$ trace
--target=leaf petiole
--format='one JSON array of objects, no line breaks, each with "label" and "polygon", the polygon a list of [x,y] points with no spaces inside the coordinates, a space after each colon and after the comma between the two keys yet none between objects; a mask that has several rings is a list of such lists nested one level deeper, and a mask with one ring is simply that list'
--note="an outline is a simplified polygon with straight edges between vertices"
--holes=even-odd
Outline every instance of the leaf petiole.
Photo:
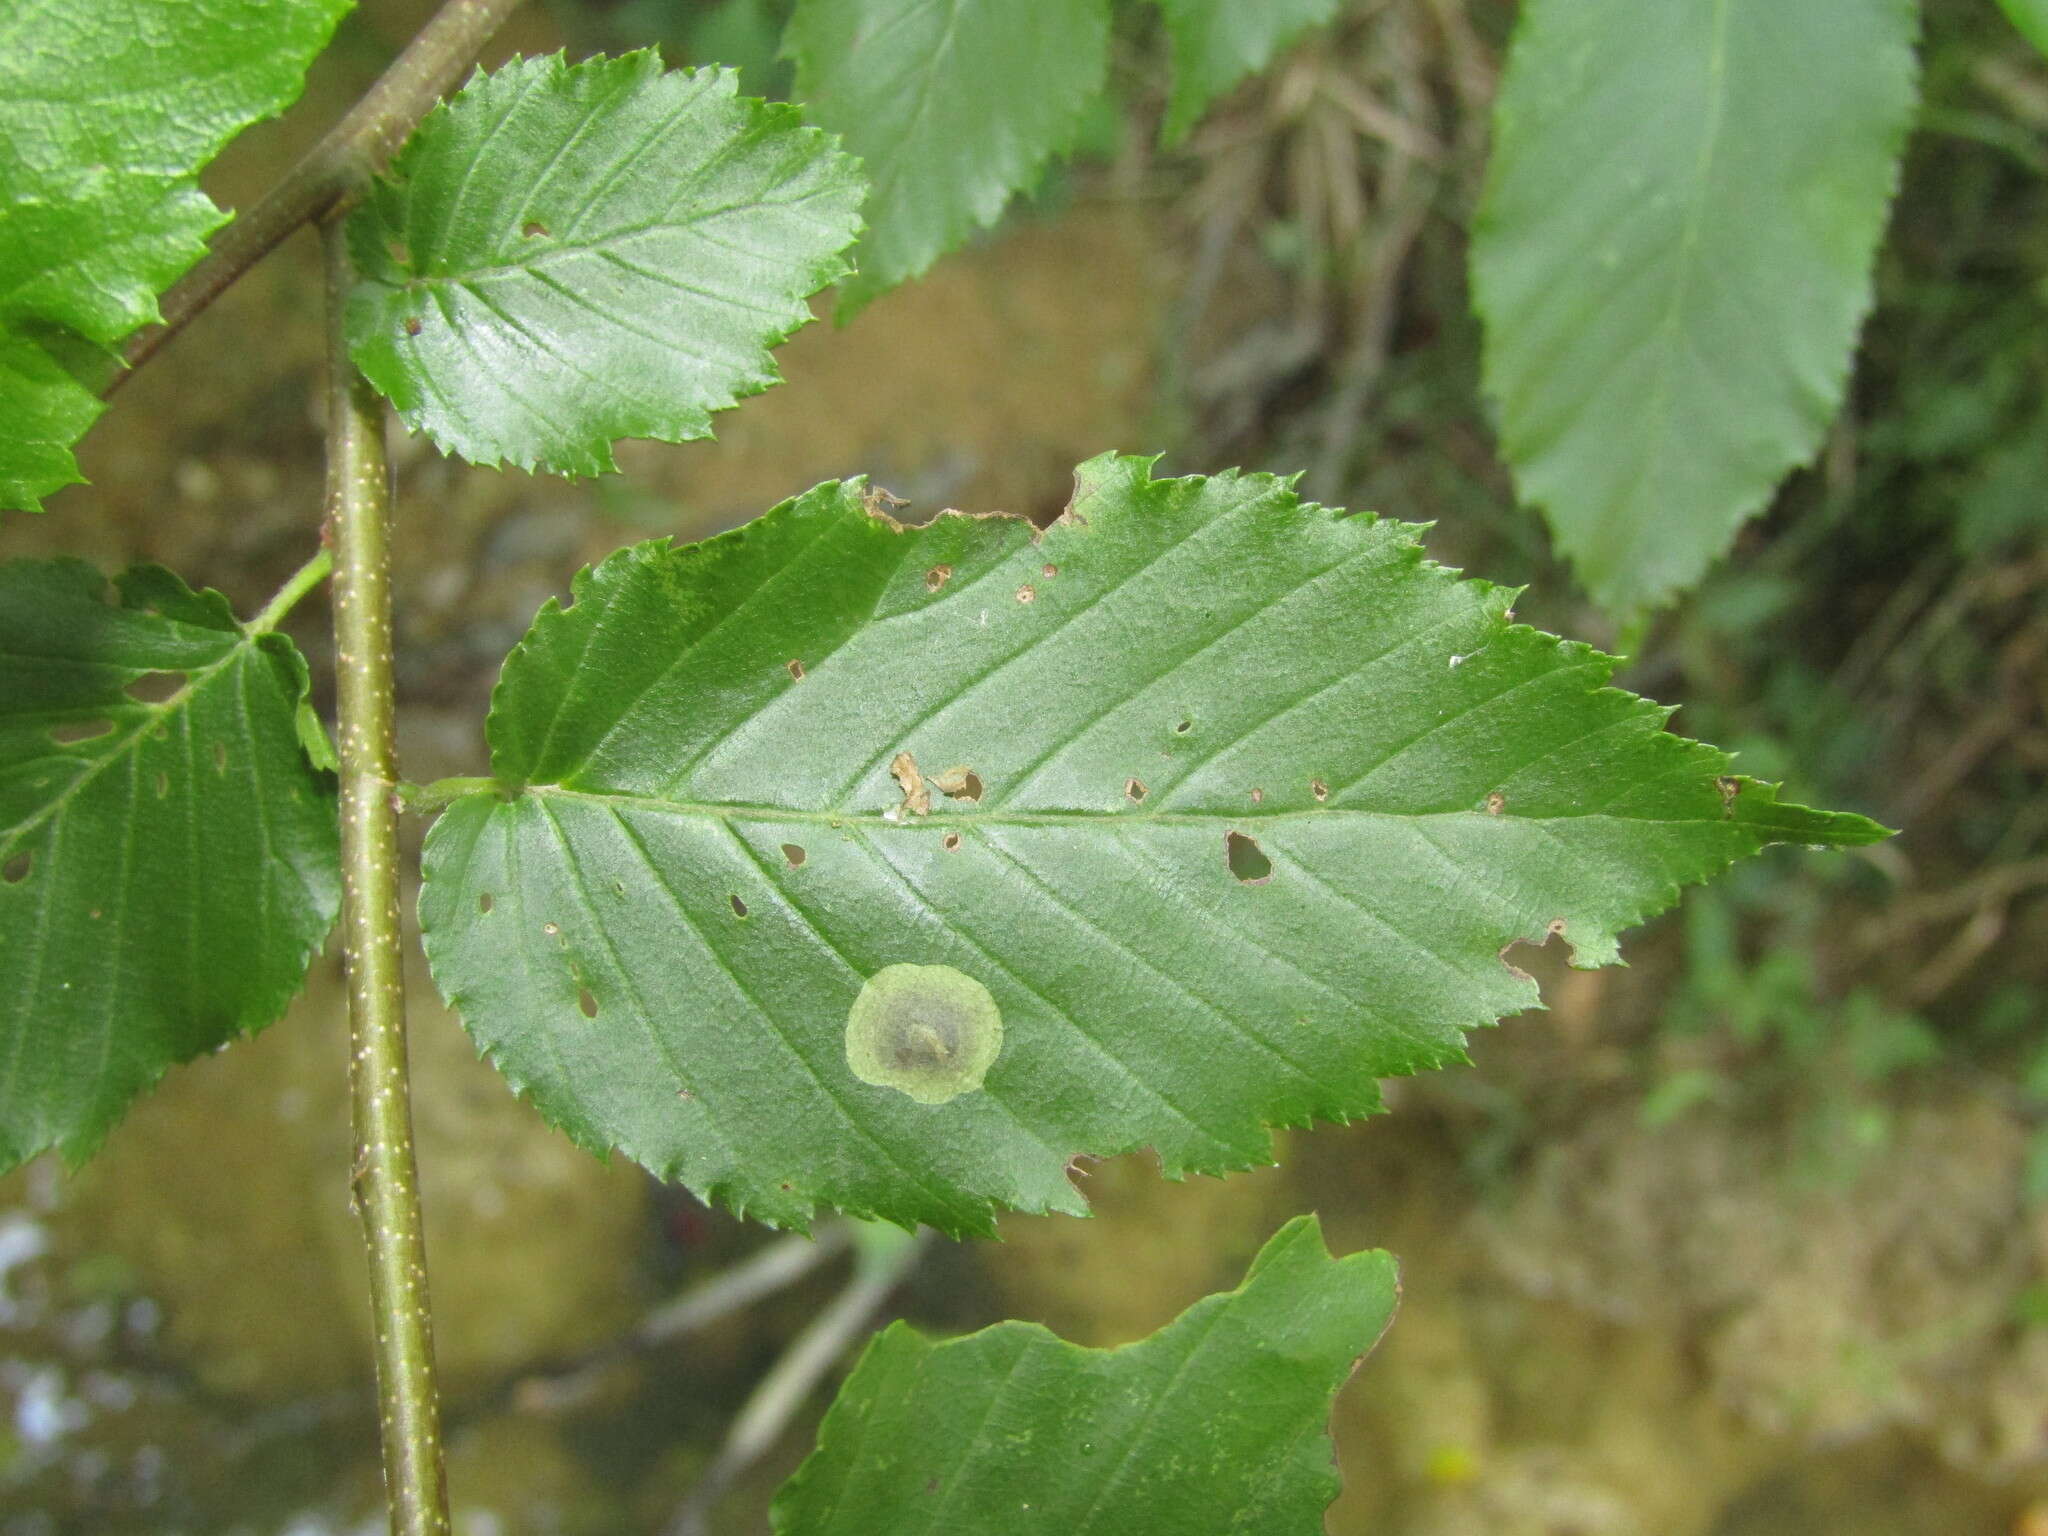
[{"label": "leaf petiole", "polygon": [[402,809],[421,814],[437,814],[456,800],[467,794],[491,790],[497,787],[497,780],[487,777],[451,777],[437,780],[425,785],[402,781],[395,787]]},{"label": "leaf petiole", "polygon": [[245,626],[245,631],[251,635],[272,632],[307,594],[331,574],[333,563],[332,551],[324,547],[292,574],[264,606]]}]

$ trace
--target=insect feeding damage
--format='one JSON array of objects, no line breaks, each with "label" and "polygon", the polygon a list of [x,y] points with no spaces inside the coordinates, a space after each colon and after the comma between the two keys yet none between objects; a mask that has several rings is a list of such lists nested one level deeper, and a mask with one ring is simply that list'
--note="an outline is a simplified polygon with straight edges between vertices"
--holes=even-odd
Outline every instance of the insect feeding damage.
[{"label": "insect feeding damage", "polygon": [[999,1007],[985,985],[950,966],[899,963],[887,966],[866,980],[850,1011],[845,1034],[846,1062],[856,1078],[873,1086],[896,1089],[921,1104],[936,1105],[981,1088],[986,1074],[1002,1051],[1003,1029]]},{"label": "insect feeding damage", "polygon": [[891,761],[890,772],[899,784],[903,794],[902,804],[891,811],[890,818],[899,821],[908,815],[927,816],[930,810],[930,792],[912,754],[906,751],[898,753]]},{"label": "insect feeding damage", "polygon": [[984,792],[983,780],[969,767],[964,765],[951,767],[927,779],[922,773],[912,753],[905,751],[897,753],[890,763],[890,772],[903,792],[902,803],[884,814],[886,819],[900,822],[909,816],[928,816],[931,808],[931,791],[935,789],[952,799],[978,802]]}]

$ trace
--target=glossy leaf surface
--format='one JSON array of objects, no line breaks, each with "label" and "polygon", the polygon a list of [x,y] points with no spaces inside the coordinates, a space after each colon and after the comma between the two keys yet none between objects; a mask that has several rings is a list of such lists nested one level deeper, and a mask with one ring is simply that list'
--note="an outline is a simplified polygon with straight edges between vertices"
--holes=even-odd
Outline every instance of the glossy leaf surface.
[{"label": "glossy leaf surface", "polygon": [[349,228],[362,279],[349,305],[349,337],[356,362],[412,428],[471,461],[590,475],[614,469],[611,441],[626,436],[682,441],[711,435],[710,415],[778,381],[769,350],[810,318],[804,297],[842,275],[863,189],[854,164],[790,107],[738,97],[732,71],[665,71],[652,51],[566,66],[559,57],[520,60],[475,81],[426,120]]},{"label": "glossy leaf surface", "polygon": [[[1869,821],[1778,804],[1770,787],[1730,778],[1724,754],[1664,733],[1665,710],[1606,686],[1609,658],[1509,621],[1512,594],[1428,564],[1408,527],[1298,502],[1287,482],[1262,475],[1153,481],[1145,460],[1105,456],[1082,466],[1069,514],[1041,533],[1019,519],[951,515],[914,530],[868,514],[858,482],[823,485],[743,529],[693,547],[635,545],[578,576],[573,607],[547,606],[505,667],[488,725],[498,791],[463,797],[431,829],[421,913],[435,977],[483,1048],[553,1122],[769,1222],[804,1222],[818,1203],[956,1230],[988,1230],[993,1206],[1080,1209],[1068,1160],[1152,1144],[1171,1174],[1269,1162],[1269,1126],[1362,1116],[1379,1104],[1374,1080],[1463,1060],[1464,1031],[1535,1003],[1535,985],[1502,962],[1503,945],[1563,931],[1583,964],[1613,960],[1616,933],[1765,842],[1856,843],[1882,834]],[[1001,1050],[980,1089],[928,1105],[850,1070],[844,1032],[864,980],[892,964],[949,966],[987,987],[1001,1011]]]},{"label": "glossy leaf surface", "polygon": [[0,1167],[55,1145],[76,1160],[91,1151],[131,1098],[170,1067],[272,1021],[295,993],[339,910],[337,832],[330,786],[305,760],[294,721],[307,686],[303,660],[283,635],[244,633],[217,592],[194,593],[161,567],[140,567],[121,576],[114,602],[101,575],[81,562],[63,560],[0,565]]},{"label": "glossy leaf surface", "polygon": [[1340,1489],[1327,1428],[1333,1396],[1385,1330],[1399,1297],[1394,1260],[1378,1250],[1331,1259],[1313,1216],[1290,1221],[1267,1243],[1237,1291],[1206,1297],[1151,1337],[1115,1351],[1075,1347],[1033,1323],[1005,1322],[966,1337],[935,1343],[899,1322],[874,1339],[821,1426],[818,1448],[778,1495],[772,1523],[781,1536],[1191,1536],[1195,1533],[1320,1536],[1324,1511]]},{"label": "glossy leaf surface", "polygon": [[1629,0],[1538,0],[1522,9],[1496,109],[1492,152],[1472,251],[1475,300],[1486,325],[1484,375],[1522,498],[1543,511],[1595,600],[1618,614],[1660,604],[1698,580],[1790,469],[1812,457],[1841,400],[1914,102],[1916,8],[1907,0],[1722,0],[1646,11]]},{"label": "glossy leaf surface", "polygon": [[40,497],[79,478],[69,447],[99,413],[98,401],[43,348],[53,328],[104,348],[157,318],[156,295],[203,254],[205,237],[226,218],[197,187],[196,174],[242,127],[275,114],[299,95],[307,65],[325,44],[349,0],[14,0],[0,9],[0,406],[0,505],[40,511]]},{"label": "glossy leaf surface", "polygon": [[1052,156],[1071,148],[1088,104],[1103,88],[1108,62],[1109,6],[1102,0],[924,0],[798,0],[784,43],[797,65],[797,94],[816,121],[839,134],[864,163],[872,188],[865,210],[868,227],[856,254],[859,272],[838,290],[841,320],[995,221],[1014,194],[1028,186]]}]

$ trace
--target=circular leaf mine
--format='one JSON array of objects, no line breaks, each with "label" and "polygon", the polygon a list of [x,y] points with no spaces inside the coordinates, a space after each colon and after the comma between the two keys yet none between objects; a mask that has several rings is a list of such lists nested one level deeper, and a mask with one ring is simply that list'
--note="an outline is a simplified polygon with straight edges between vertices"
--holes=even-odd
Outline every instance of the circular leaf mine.
[{"label": "circular leaf mine", "polygon": [[891,964],[869,977],[851,1008],[846,1031],[847,1065],[862,1082],[898,1090],[922,1104],[940,1104],[982,1087],[985,1075],[1002,1050],[1003,1029],[999,1007],[986,987],[963,972],[945,965]]}]

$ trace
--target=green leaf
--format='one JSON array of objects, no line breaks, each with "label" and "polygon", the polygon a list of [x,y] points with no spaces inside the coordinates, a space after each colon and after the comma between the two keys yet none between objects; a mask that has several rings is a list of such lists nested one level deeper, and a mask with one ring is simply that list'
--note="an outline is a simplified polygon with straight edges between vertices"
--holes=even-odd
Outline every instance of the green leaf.
[{"label": "green leaf", "polygon": [[294,993],[339,911],[338,847],[332,792],[302,754],[294,720],[307,686],[304,662],[285,636],[243,631],[218,592],[194,592],[161,567],[138,567],[120,576],[113,602],[99,573],[75,560],[0,565],[0,1167],[58,1145],[74,1160],[87,1156],[129,1101],[170,1067],[274,1020]]},{"label": "green leaf", "polygon": [[1227,1531],[1269,1536],[1321,1536],[1324,1511],[1341,1489],[1327,1428],[1332,1399],[1390,1322],[1398,1297],[1395,1261],[1381,1250],[1330,1258],[1314,1216],[1288,1222],[1264,1247],[1238,1290],[1204,1298],[1150,1338],[1113,1351],[1074,1346],[1035,1324],[1010,1322],[937,1344],[899,1322],[875,1337],[821,1425],[818,1447],[775,1498],[772,1526],[782,1536],[1023,1536],[1170,1536]]},{"label": "green leaf", "polygon": [[1538,0],[1523,7],[1496,108],[1494,146],[1473,243],[1474,298],[1486,324],[1484,379],[1499,408],[1501,440],[1524,500],[1541,508],[1594,598],[1617,614],[1660,604],[1701,577],[1788,470],[1810,458],[1840,402],[1915,96],[1912,0],[1725,0],[1675,7],[1650,26],[1633,0]]},{"label": "green leaf", "polygon": [[869,228],[857,251],[858,274],[840,286],[837,316],[843,320],[997,219],[1014,193],[1030,184],[1051,157],[1071,148],[1092,99],[1103,89],[1108,63],[1109,8],[1103,0],[933,0],[909,6],[898,0],[798,0],[784,42],[797,67],[797,92],[819,123],[838,133],[864,163],[873,186],[865,210]]},{"label": "green leaf", "polygon": [[155,296],[203,254],[205,237],[226,217],[197,189],[196,174],[227,141],[249,124],[274,115],[299,95],[308,63],[324,47],[349,0],[92,0],[16,0],[0,12],[0,367],[0,506],[40,511],[40,496],[79,479],[69,448],[99,412],[87,391],[56,364],[40,365],[22,354],[41,351],[45,331],[58,326],[104,348],[158,317]]},{"label": "green leaf", "polygon": [[2048,0],[1999,0],[2000,5],[2011,22],[2025,37],[2044,53],[2048,53]]},{"label": "green leaf", "polygon": [[663,5],[658,13],[671,15],[687,60],[694,64],[721,64],[737,70],[741,89],[744,94],[778,98],[786,96],[791,69],[780,54],[783,19],[776,0],[724,0],[710,9],[693,9],[677,17]]},{"label": "green leaf", "polygon": [[[634,545],[577,577],[573,607],[547,606],[505,667],[488,724],[498,792],[470,792],[431,829],[420,913],[434,974],[480,1044],[547,1116],[591,1148],[618,1147],[653,1170],[769,1222],[802,1223],[817,1203],[952,1230],[988,1231],[991,1205],[1080,1210],[1068,1160],[1151,1144],[1171,1175],[1268,1163],[1271,1125],[1356,1118],[1378,1107],[1375,1079],[1462,1061],[1465,1030],[1536,1003],[1535,985],[1502,962],[1502,946],[1562,929],[1586,965],[1615,959],[1614,934],[1765,842],[1856,843],[1883,835],[1870,821],[1777,804],[1772,787],[1729,778],[1723,753],[1664,733],[1666,711],[1606,686],[1611,659],[1508,621],[1512,593],[1427,564],[1410,527],[1299,503],[1288,482],[1263,475],[1152,481],[1145,460],[1105,456],[1082,466],[1069,514],[1042,533],[1018,518],[949,516],[912,530],[867,513],[858,482],[823,485],[741,530],[692,547]],[[891,965],[948,966],[986,987],[1001,1013],[1000,1053],[979,1088],[931,1104],[861,1079],[848,1063],[848,1020],[867,979]],[[975,1050],[982,1027],[941,1015],[898,1025],[905,1076]]]},{"label": "green leaf", "polygon": [[0,508],[41,511],[40,496],[82,480],[70,449],[104,410],[103,403],[44,347],[33,340],[0,332]]},{"label": "green leaf", "polygon": [[1173,86],[1162,128],[1162,141],[1170,145],[1183,138],[1209,104],[1247,75],[1266,67],[1280,50],[1311,27],[1327,22],[1338,10],[1338,0],[1266,0],[1249,5],[1240,0],[1157,0],[1168,26],[1173,64]]},{"label": "green leaf", "polygon": [[471,461],[586,475],[614,470],[611,440],[632,435],[678,442],[711,435],[710,414],[779,381],[769,350],[810,318],[803,298],[844,273],[862,189],[855,167],[822,132],[802,127],[795,108],[736,97],[732,71],[665,71],[652,50],[565,66],[560,56],[516,61],[475,81],[428,118],[350,224],[350,242],[363,277],[349,303],[348,330],[354,360],[412,428]]}]

